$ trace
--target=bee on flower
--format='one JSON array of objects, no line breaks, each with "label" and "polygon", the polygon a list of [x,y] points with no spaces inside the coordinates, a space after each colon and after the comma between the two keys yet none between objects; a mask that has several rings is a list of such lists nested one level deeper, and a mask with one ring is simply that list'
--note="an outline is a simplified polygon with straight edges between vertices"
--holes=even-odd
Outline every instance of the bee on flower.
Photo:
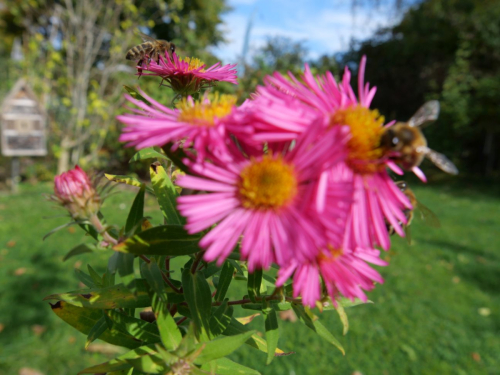
[{"label": "bee on flower", "polygon": [[332,184],[340,180],[352,184],[353,197],[344,237],[343,247],[347,249],[365,248],[370,249],[377,245],[387,250],[391,243],[385,226],[388,221],[399,235],[405,236],[401,224],[406,223],[404,211],[412,208],[409,200],[397,187],[388,174],[387,168],[399,170],[385,154],[381,144],[381,138],[385,130],[391,123],[384,125],[385,121],[378,111],[369,108],[376,91],[376,87],[370,88],[368,83],[364,84],[365,56],[360,63],[358,78],[358,97],[350,85],[351,74],[347,66],[341,82],[337,82],[331,73],[315,77],[307,65],[304,74],[299,79],[291,74],[286,78],[277,72],[266,78],[265,85],[258,88],[254,108],[260,108],[260,113],[254,115],[260,118],[251,137],[255,143],[264,138],[271,142],[286,139],[294,139],[303,132],[310,131],[307,122],[299,127],[275,119],[267,114],[266,106],[259,106],[258,101],[273,102],[282,101],[284,96],[290,96],[295,100],[296,112],[301,107],[311,108],[320,116],[324,117],[325,128],[329,129],[338,126],[348,126],[350,137],[345,146],[347,155],[344,161],[323,172],[319,180],[317,199],[317,211],[323,216],[328,217],[328,208],[325,203],[328,191],[336,188]]},{"label": "bee on flower", "polygon": [[204,89],[212,87],[219,81],[237,84],[235,64],[223,65],[219,62],[209,67],[203,62],[197,58],[192,58],[188,57],[180,58],[174,51],[171,56],[167,51],[165,54],[161,54],[158,61],[151,61],[148,66],[142,68],[141,75],[160,76],[162,80],[167,82],[166,86],[171,88],[177,95],[185,97],[199,92]]},{"label": "bee on flower", "polygon": [[203,160],[207,152],[217,155],[222,155],[227,147],[226,124],[231,121],[231,115],[236,107],[236,97],[229,95],[205,95],[199,100],[195,100],[191,97],[184,98],[176,104],[176,108],[172,109],[165,106],[156,101],[140,90],[141,95],[149,101],[150,105],[126,95],[127,99],[138,108],[131,108],[132,113],[118,116],[117,119],[126,125],[119,139],[122,142],[127,142],[127,146],[133,146],[139,149],[155,146],[161,147],[169,143],[173,144],[172,148],[174,152],[182,143],[184,149],[192,148],[196,153],[198,160]]}]

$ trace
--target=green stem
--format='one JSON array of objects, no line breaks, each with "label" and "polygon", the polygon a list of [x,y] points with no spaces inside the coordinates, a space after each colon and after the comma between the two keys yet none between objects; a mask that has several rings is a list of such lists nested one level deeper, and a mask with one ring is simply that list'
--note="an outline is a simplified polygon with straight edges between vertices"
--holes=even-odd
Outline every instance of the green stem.
[{"label": "green stem", "polygon": [[97,216],[98,215],[92,215],[89,219],[90,222],[94,227],[98,233],[102,235],[102,236],[105,241],[114,245],[118,244],[118,240],[112,237],[106,230],[106,229]]}]

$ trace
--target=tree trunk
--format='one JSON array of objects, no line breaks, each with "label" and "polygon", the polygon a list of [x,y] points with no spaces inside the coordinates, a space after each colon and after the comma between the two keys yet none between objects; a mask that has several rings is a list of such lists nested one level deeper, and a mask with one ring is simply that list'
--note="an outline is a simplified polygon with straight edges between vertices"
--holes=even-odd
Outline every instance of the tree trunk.
[{"label": "tree trunk", "polygon": [[70,154],[71,148],[67,146],[69,140],[65,137],[62,141],[60,145],[61,149],[58,161],[57,175],[67,171],[69,168]]}]

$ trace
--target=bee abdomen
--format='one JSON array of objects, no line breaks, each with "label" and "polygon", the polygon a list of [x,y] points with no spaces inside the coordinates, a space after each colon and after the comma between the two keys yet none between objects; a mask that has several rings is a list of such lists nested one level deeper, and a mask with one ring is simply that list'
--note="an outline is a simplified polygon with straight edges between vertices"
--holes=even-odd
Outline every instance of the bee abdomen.
[{"label": "bee abdomen", "polygon": [[145,56],[144,55],[149,53],[152,48],[152,47],[151,43],[145,43],[135,46],[128,51],[126,55],[126,59],[131,60],[136,60],[141,59]]},{"label": "bee abdomen", "polygon": [[141,57],[141,56],[143,52],[142,48],[139,47],[141,46],[136,46],[132,48],[127,52],[126,57],[127,60],[135,60]]}]

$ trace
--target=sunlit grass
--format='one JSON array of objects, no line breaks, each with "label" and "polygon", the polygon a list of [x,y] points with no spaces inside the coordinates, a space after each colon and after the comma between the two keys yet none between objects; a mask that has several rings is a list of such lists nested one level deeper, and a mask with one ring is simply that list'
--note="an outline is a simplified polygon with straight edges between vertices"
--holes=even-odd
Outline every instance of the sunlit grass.
[{"label": "sunlit grass", "polygon": [[[381,374],[488,374],[498,371],[500,347],[500,237],[497,233],[500,223],[500,195],[487,186],[461,183],[454,185],[421,186],[413,185],[418,198],[436,213],[441,221],[442,229],[430,228],[416,218],[412,226],[413,245],[409,247],[404,239],[395,239],[393,248],[386,257],[391,263],[389,267],[380,269],[387,281],[368,296],[375,303],[348,309],[350,331],[344,338],[336,312],[325,312],[320,318],[341,340],[346,350],[346,356],[298,323],[281,322],[283,334],[278,345],[283,350],[297,352],[291,356],[276,358],[270,366],[265,366],[265,354],[244,346],[232,358],[269,375],[292,374],[351,374],[356,370],[366,375]],[[85,367],[107,360],[112,354],[89,353],[83,350],[86,337],[56,318],[42,298],[49,294],[78,289],[78,282],[71,271],[75,266],[85,269],[87,262],[98,270],[104,271],[108,254],[87,254],[62,262],[63,257],[71,247],[89,239],[82,235],[80,230],[64,229],[42,242],[43,235],[66,220],[62,218],[46,219],[41,217],[64,213],[43,200],[41,192],[50,192],[50,185],[34,187],[23,185],[19,195],[0,195],[0,323],[4,329],[0,332],[0,374],[18,374],[20,367],[30,367],[47,375],[72,374]],[[123,224],[136,191],[130,189],[110,198],[103,210],[109,223]],[[150,198],[146,214],[152,216],[156,226],[161,220]],[[263,320],[258,318],[251,324],[263,332]]]}]

